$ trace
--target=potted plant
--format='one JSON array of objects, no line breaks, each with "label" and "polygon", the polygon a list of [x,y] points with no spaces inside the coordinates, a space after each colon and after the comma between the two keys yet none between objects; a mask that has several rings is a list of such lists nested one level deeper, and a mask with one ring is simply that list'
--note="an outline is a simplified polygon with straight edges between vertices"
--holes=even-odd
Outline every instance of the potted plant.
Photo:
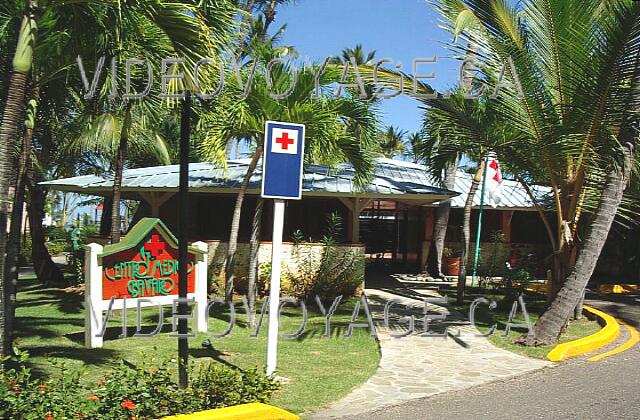
[{"label": "potted plant", "polygon": [[460,271],[460,264],[461,260],[460,253],[450,248],[446,247],[443,251],[443,259],[442,263],[444,274],[448,276],[458,276]]}]

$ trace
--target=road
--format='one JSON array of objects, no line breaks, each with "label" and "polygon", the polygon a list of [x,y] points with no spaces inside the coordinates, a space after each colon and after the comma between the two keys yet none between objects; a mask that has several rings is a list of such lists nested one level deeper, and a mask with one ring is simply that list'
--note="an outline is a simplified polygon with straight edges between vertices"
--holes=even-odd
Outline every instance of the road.
[{"label": "road", "polygon": [[[640,419],[640,344],[626,351],[595,362],[580,358],[527,374],[454,393],[443,394],[416,400],[397,406],[348,418],[354,420],[423,419],[619,419]],[[640,328],[640,301],[634,297],[626,296],[606,299],[590,294],[587,304],[598,308],[636,327]],[[625,330],[615,344],[619,345],[629,337]]]}]

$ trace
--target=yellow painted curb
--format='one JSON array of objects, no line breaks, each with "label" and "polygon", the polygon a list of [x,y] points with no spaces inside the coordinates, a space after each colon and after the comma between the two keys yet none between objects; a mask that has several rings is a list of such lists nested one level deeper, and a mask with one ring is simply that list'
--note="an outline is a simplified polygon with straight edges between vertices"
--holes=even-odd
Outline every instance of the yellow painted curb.
[{"label": "yellow painted curb", "polygon": [[618,321],[626,327],[630,334],[630,339],[618,347],[612,350],[598,355],[588,359],[588,360],[593,362],[598,361],[602,359],[622,352],[627,350],[631,348],[639,342],[640,342],[640,336],[637,330],[633,327],[622,321]]},{"label": "yellow painted curb", "polygon": [[605,326],[599,331],[586,337],[576,340],[564,343],[558,345],[547,354],[547,358],[551,361],[557,362],[567,358],[583,354],[605,346],[609,344],[617,338],[620,333],[620,327],[615,318],[603,312],[588,306],[583,306],[585,310],[595,315],[599,318],[599,322]]},{"label": "yellow painted curb", "polygon": [[530,283],[525,289],[526,291],[543,294],[546,294],[547,290],[547,284],[545,283]]},{"label": "yellow painted curb", "polygon": [[632,284],[603,284],[598,287],[598,292],[605,294],[640,294],[640,286]]},{"label": "yellow painted curb", "polygon": [[217,409],[190,414],[177,415],[163,418],[162,420],[299,420],[300,417],[282,409],[261,403],[251,403]]}]

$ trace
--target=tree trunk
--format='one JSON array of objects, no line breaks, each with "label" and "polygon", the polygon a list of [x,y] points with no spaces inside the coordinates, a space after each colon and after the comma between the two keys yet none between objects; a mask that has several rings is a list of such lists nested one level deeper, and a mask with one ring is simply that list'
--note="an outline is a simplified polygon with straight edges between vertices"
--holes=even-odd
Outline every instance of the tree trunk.
[{"label": "tree trunk", "polygon": [[11,341],[10,332],[6,330],[6,307],[5,294],[6,280],[5,275],[8,207],[10,180],[15,173],[14,161],[13,157],[16,137],[23,110],[27,84],[32,64],[33,50],[37,28],[32,9],[34,5],[33,1],[29,1],[22,20],[12,64],[12,70],[9,79],[4,111],[0,128],[0,282],[0,356],[11,352]]},{"label": "tree trunk", "polygon": [[258,264],[259,250],[261,235],[261,225],[264,200],[258,197],[252,224],[252,229],[250,243],[250,256],[248,278],[248,302],[250,311],[249,312],[249,324],[250,328],[255,328],[255,310],[256,306],[257,290]]},{"label": "tree trunk", "polygon": [[[439,204],[435,211],[435,218],[433,234],[429,255],[429,260],[427,266],[427,271],[430,276],[438,278],[445,278],[442,269],[442,259],[451,206],[451,201],[448,200]],[[446,168],[444,182],[444,187],[452,191],[455,186],[455,179],[457,168],[457,160],[456,163],[450,165]]]},{"label": "tree trunk", "polygon": [[278,4],[278,0],[271,0],[267,9],[265,12],[265,23],[262,35],[262,39],[266,39],[267,33],[270,26],[275,20],[276,14],[276,8]]},{"label": "tree trunk", "polygon": [[624,169],[620,168],[613,169],[608,175],[596,210],[593,217],[588,226],[583,245],[580,250],[575,264],[571,269],[562,287],[548,309],[543,313],[534,326],[533,335],[520,337],[518,341],[530,346],[550,344],[557,340],[581,298],[594,270],[601,251],[604,245],[625,191],[630,169],[629,157],[631,153],[629,151]]},{"label": "tree trunk", "polygon": [[225,299],[231,300],[233,293],[235,254],[236,254],[242,206],[243,202],[250,179],[254,172],[262,153],[262,146],[258,146],[250,163],[239,190],[236,201],[231,226],[227,256],[225,264]]},{"label": "tree trunk", "polygon": [[32,255],[35,273],[39,281],[43,284],[59,286],[65,284],[65,282],[63,274],[53,261],[45,244],[45,236],[42,224],[45,214],[45,204],[47,192],[43,187],[37,184],[41,180],[35,180],[31,179],[29,183],[30,200],[28,204],[28,211],[29,223],[32,240]]},{"label": "tree trunk", "polygon": [[18,272],[17,268],[18,264],[18,259],[21,248],[21,237],[23,225],[23,212],[25,200],[25,187],[27,168],[30,162],[31,148],[31,143],[33,131],[32,126],[26,126],[24,134],[22,148],[18,163],[18,171],[16,181],[15,194],[11,216],[11,223],[7,246],[6,266],[4,275],[5,281],[5,290],[4,290],[6,318],[5,328],[7,339],[10,340],[9,349],[11,348],[11,337],[15,316],[15,305],[17,288]]},{"label": "tree trunk", "polygon": [[[247,41],[247,31],[248,27],[251,23],[251,14],[254,6],[255,0],[247,0],[243,7],[243,10],[245,13],[242,18],[242,24],[240,32],[240,37],[238,49],[236,52],[236,61],[238,64],[246,57]],[[227,146],[227,152],[226,156],[229,156],[231,150],[229,145],[233,143],[229,142]]]},{"label": "tree trunk", "polygon": [[470,227],[472,204],[484,171],[484,159],[480,164],[477,172],[472,181],[468,195],[465,204],[462,231],[462,243],[461,250],[460,271],[458,276],[457,293],[457,304],[464,304],[464,293],[466,285],[466,268],[468,259],[470,242]]},{"label": "tree trunk", "polygon": [[587,290],[584,290],[581,295],[578,301],[578,303],[574,309],[574,316],[573,314],[574,319],[578,320],[582,319],[583,315],[583,310],[586,291]]},{"label": "tree trunk", "polygon": [[125,111],[125,115],[121,133],[120,140],[115,163],[115,169],[113,191],[111,231],[111,243],[116,243],[120,241],[121,218],[120,215],[121,191],[124,165],[126,158],[128,143],[129,131],[131,124],[131,106],[129,105]]},{"label": "tree trunk", "polygon": [[111,196],[106,196],[103,200],[103,206],[100,224],[100,236],[104,237],[108,237],[111,231],[112,215],[113,205],[113,201]]}]

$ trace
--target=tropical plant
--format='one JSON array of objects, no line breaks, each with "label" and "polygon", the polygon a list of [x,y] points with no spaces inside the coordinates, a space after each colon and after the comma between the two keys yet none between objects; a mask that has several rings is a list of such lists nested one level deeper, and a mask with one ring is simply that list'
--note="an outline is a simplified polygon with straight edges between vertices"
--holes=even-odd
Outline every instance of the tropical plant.
[{"label": "tropical plant", "polygon": [[392,158],[398,155],[402,155],[405,150],[405,138],[407,135],[406,131],[390,125],[383,130],[379,132],[379,151],[381,155],[387,158]]},{"label": "tropical plant", "polygon": [[320,242],[322,246],[322,253],[318,262],[317,256],[312,248],[297,249],[293,256],[299,269],[294,273],[289,274],[289,294],[302,299],[313,299],[317,296],[324,300],[333,299],[338,296],[349,297],[353,296],[364,281],[364,259],[362,255],[352,253],[347,249],[340,249],[336,246],[343,235],[343,222],[339,214],[332,212],[326,216],[324,234]]},{"label": "tropical plant", "polygon": [[[466,52],[472,46],[479,51],[478,65],[481,83],[492,94],[486,105],[498,126],[515,135],[483,137],[469,134],[478,127],[469,121],[468,115],[450,114],[450,129],[457,136],[473,140],[467,149],[490,148],[526,183],[534,182],[551,186],[556,220],[554,229],[537,203],[553,249],[553,264],[549,307],[534,326],[535,335],[521,340],[530,345],[551,343],[558,338],[585,289],[614,218],[620,207],[634,156],[631,148],[636,142],[637,113],[629,112],[639,105],[638,86],[640,79],[640,4],[629,0],[531,0],[514,3],[503,0],[439,0],[435,5],[445,19],[445,26],[457,36],[468,41],[467,46],[453,45],[454,50]],[[586,233],[581,239],[576,233],[585,213],[591,215],[585,221]]]},{"label": "tropical plant", "polygon": [[22,419],[69,419],[73,418],[102,419],[153,419],[254,402],[267,403],[280,386],[277,382],[253,369],[243,370],[235,369],[213,362],[188,367],[193,380],[189,388],[185,389],[178,386],[171,372],[174,361],[160,360],[145,357],[136,367],[123,361],[114,369],[98,381],[81,381],[81,370],[68,368],[64,363],[51,360],[51,364],[56,368],[56,374],[46,378],[35,375],[29,365],[30,361],[28,353],[17,350],[15,357],[0,357],[0,414],[1,418]]},{"label": "tropical plant", "polygon": [[[442,259],[451,206],[451,200],[447,200],[439,203],[435,211],[433,235],[427,262],[427,273],[434,277],[441,278],[445,278],[442,269]],[[457,159],[452,163],[448,164],[444,171],[444,176],[441,182],[443,187],[450,190],[454,190],[457,168]]]},{"label": "tropical plant", "polygon": [[[228,44],[229,31],[235,10],[228,1],[217,0],[204,3],[175,2],[171,3],[141,4],[130,2],[122,4],[107,20],[116,22],[118,29],[105,37],[101,50],[107,58],[117,58],[122,55],[144,61],[154,74],[161,74],[165,72],[163,61],[166,57],[178,57],[185,62],[184,68],[174,64],[168,71],[175,75],[182,73],[190,75],[197,61],[204,57],[216,57],[220,49]],[[104,87],[96,98],[91,100],[85,110],[84,128],[79,134],[79,144],[86,149],[88,147],[114,157],[114,181],[112,203],[111,242],[118,242],[120,238],[121,220],[121,191],[122,177],[129,145],[141,147],[155,146],[160,152],[164,147],[161,137],[152,128],[165,118],[167,113],[164,104],[154,99],[160,94],[167,93],[152,89],[152,95],[141,101],[133,101],[123,96],[115,101],[109,88],[113,84],[122,85],[126,78],[125,69],[121,65],[119,71],[110,73],[106,78]],[[148,90],[146,72],[134,68],[133,75],[134,84],[133,91],[137,93]],[[188,75],[184,82],[170,86],[171,93],[175,94],[195,83]],[[160,160],[168,162],[167,156]]]},{"label": "tropical plant", "polygon": [[405,146],[404,155],[405,157],[410,159],[414,163],[418,163],[421,159],[420,149],[422,144],[424,141],[424,135],[420,132],[415,132],[407,135],[407,141]]},{"label": "tropical plant", "polygon": [[[35,136],[36,132],[45,133],[45,137],[54,138],[51,119],[70,123],[70,117],[75,117],[83,110],[76,107],[81,96],[70,94],[70,90],[81,85],[75,65],[77,55],[83,56],[86,69],[95,68],[100,55],[111,57],[124,53],[141,54],[147,51],[140,47],[142,38],[151,51],[168,52],[185,58],[191,68],[197,59],[220,47],[232,20],[232,8],[228,0],[190,1],[135,1],[99,3],[93,0],[64,1],[60,0],[26,1],[17,0],[0,5],[1,48],[7,51],[15,51],[11,76],[2,85],[7,97],[0,133],[2,144],[0,148],[2,183],[9,182],[12,173],[26,173],[23,169],[16,171],[11,155],[16,134],[22,134],[17,125],[25,105],[25,97],[40,105],[44,119],[31,118],[24,131],[25,136]],[[58,276],[44,246],[44,240],[38,231],[47,192],[38,185],[42,174],[52,168],[44,166],[34,169],[29,181],[31,230],[33,237],[34,264],[44,263],[38,273],[48,279],[47,272],[52,273],[51,280],[55,281]],[[8,184],[0,184],[0,224],[6,223],[6,204],[8,196]],[[111,105],[100,107],[98,102],[92,102],[87,105],[93,115],[129,107]],[[0,258],[3,280],[5,272],[10,272],[15,258],[10,256],[8,267],[4,262],[4,251]],[[4,303],[10,288],[6,289],[4,279],[0,284]],[[5,249],[6,238],[3,234],[0,238],[0,250]],[[75,167],[77,162],[64,162],[60,167]],[[6,335],[2,337],[5,351],[10,348]],[[4,40],[16,40],[16,47],[8,46]],[[99,97],[104,97],[110,83],[106,83]],[[23,155],[27,148],[28,141],[23,141]],[[21,159],[22,168],[28,167],[29,163]],[[210,36],[209,27],[215,29],[215,34]],[[22,21],[19,31],[15,23]],[[39,153],[46,161],[50,157]],[[129,120],[125,111],[123,121]],[[40,128],[36,126],[42,123],[47,126]]]},{"label": "tropical plant", "polygon": [[[231,76],[224,92],[218,99],[214,112],[203,114],[199,127],[207,133],[201,147],[203,155],[213,162],[224,162],[226,143],[235,139],[241,139],[254,147],[254,153],[240,187],[233,214],[227,258],[225,267],[226,297],[230,299],[233,289],[234,263],[242,204],[250,180],[262,154],[264,125],[266,120],[288,121],[306,125],[305,161],[333,166],[343,162],[351,162],[356,172],[356,185],[363,186],[373,168],[371,149],[377,122],[374,111],[368,104],[349,96],[315,98],[317,66],[305,66],[298,69],[295,84],[291,80],[291,66],[287,64],[271,66],[271,80],[267,82],[263,74],[256,71],[250,91],[243,100],[239,100],[244,92],[244,86],[239,85],[237,78]],[[328,68],[318,79],[322,90],[339,79],[339,73]],[[276,50],[263,51],[263,56],[254,58],[263,66],[278,54]],[[243,80],[247,80],[251,65],[246,64],[242,70]],[[285,98],[275,99],[272,92],[283,92],[289,90]]]}]

